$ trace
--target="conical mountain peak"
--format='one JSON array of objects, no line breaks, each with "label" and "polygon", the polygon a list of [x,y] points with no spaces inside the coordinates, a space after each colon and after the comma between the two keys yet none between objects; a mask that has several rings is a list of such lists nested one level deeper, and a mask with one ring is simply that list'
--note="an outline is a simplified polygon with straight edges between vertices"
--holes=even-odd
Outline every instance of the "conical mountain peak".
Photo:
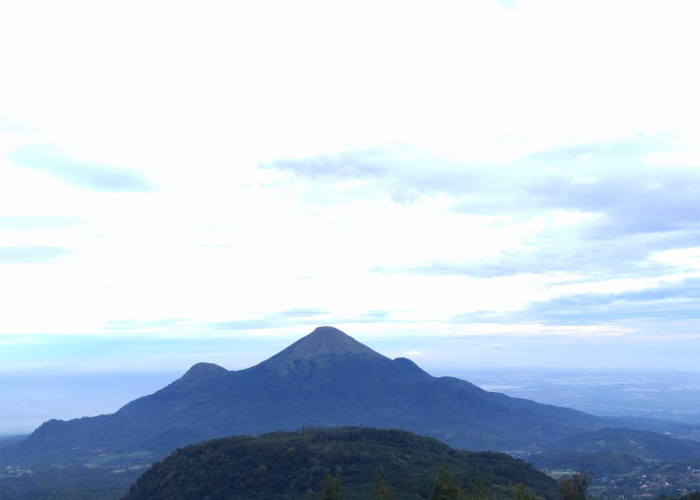
[{"label": "conical mountain peak", "polygon": [[293,344],[285,350],[287,357],[302,358],[328,355],[357,354],[364,354],[379,355],[375,351],[364,345],[345,333],[338,329],[330,326],[322,326],[317,328],[311,333]]},{"label": "conical mountain peak", "polygon": [[308,335],[291,345],[288,354],[297,358],[302,358],[320,356],[325,356],[331,354],[369,354],[378,355],[375,351],[339,330],[330,326],[320,326]]},{"label": "conical mountain peak", "polygon": [[383,356],[336,328],[329,326],[321,326],[263,363],[267,368],[276,369],[301,362],[305,362],[330,356],[361,355],[383,359]]}]

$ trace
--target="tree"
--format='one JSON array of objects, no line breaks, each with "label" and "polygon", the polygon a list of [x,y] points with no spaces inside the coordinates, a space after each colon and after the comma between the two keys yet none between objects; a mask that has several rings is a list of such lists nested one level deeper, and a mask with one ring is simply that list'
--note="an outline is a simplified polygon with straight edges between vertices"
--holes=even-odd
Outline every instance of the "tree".
[{"label": "tree", "polygon": [[537,496],[534,492],[522,484],[517,484],[512,487],[512,498],[515,500],[536,500]]},{"label": "tree", "polygon": [[385,484],[384,480],[381,474],[377,471],[375,471],[375,498],[378,500],[394,500],[394,493],[393,488]]},{"label": "tree", "polygon": [[589,480],[588,476],[584,473],[577,473],[569,477],[564,478],[558,483],[559,490],[562,495],[564,500],[585,500],[587,488],[588,488]]},{"label": "tree", "polygon": [[469,490],[466,494],[466,498],[470,500],[488,500],[488,492],[486,483],[483,477],[479,476],[472,484]]},{"label": "tree", "polygon": [[430,500],[459,500],[461,492],[459,487],[456,482],[455,478],[449,474],[441,467],[438,472],[438,475],[434,482],[434,489]]},{"label": "tree", "polygon": [[324,488],[322,496],[323,500],[342,500],[342,481],[340,475],[332,476],[327,469],[324,476]]}]

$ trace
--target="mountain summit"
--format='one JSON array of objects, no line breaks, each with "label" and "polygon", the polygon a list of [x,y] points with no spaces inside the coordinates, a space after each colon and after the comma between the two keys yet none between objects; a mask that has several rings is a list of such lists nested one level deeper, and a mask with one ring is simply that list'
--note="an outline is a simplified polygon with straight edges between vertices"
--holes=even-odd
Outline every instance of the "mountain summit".
[{"label": "mountain summit", "polygon": [[322,326],[317,328],[311,333],[291,345],[272,358],[273,359],[279,356],[284,357],[288,360],[307,358],[316,356],[354,354],[364,354],[374,356],[382,356],[374,351],[338,329],[330,326]]},{"label": "mountain summit", "polygon": [[376,359],[388,359],[336,328],[328,326],[322,326],[317,328],[311,333],[297,341],[282,351],[260,364],[259,366],[283,374],[299,371],[308,371],[311,367],[329,363],[338,358],[350,356],[350,357],[361,356]]}]

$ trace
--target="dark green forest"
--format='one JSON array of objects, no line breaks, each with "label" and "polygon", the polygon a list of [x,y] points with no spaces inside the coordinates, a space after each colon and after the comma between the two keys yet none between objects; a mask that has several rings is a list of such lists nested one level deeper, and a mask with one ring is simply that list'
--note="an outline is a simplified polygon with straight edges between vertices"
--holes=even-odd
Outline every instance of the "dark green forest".
[{"label": "dark green forest", "polygon": [[555,481],[525,462],[501,453],[455,450],[437,440],[402,431],[352,427],[330,429],[307,429],[296,432],[275,432],[258,437],[242,436],[218,439],[178,449],[161,462],[157,462],[134,485],[125,500],[152,499],[183,499],[322,498],[366,499],[377,498],[541,498],[548,499],[561,498]]}]

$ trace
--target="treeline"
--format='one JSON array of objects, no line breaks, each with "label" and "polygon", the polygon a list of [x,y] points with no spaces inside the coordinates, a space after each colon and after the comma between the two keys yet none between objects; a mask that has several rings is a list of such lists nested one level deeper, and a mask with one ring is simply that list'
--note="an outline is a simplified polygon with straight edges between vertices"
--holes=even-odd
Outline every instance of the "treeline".
[{"label": "treeline", "polygon": [[352,427],[329,429],[306,429],[296,432],[277,432],[256,437],[239,436],[209,441],[177,450],[161,462],[155,463],[132,487],[125,500],[161,499],[178,500],[281,498],[399,499],[406,498],[487,498],[491,499],[528,498],[556,499],[561,498],[556,481],[525,462],[501,453],[457,451],[436,440],[403,431]]}]

